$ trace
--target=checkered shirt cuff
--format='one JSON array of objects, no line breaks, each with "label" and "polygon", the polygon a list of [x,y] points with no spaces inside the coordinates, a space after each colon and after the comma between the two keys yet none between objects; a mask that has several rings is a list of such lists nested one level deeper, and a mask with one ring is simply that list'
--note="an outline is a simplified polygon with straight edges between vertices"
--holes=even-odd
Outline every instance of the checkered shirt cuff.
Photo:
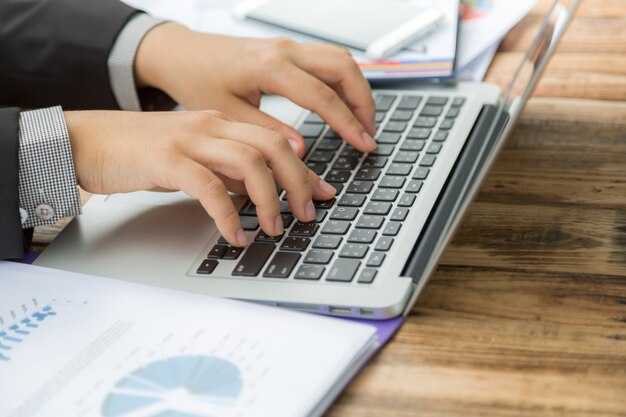
[{"label": "checkered shirt cuff", "polygon": [[134,63],[136,54],[139,46],[143,38],[151,29],[165,21],[154,18],[146,14],[142,13],[133,17],[122,30],[118,36],[115,42],[108,59],[108,65],[110,80],[113,92],[119,106],[122,110],[133,111],[141,111],[142,109],[136,87],[134,76]]},{"label": "checkered shirt cuff", "polygon": [[63,217],[80,215],[81,207],[80,197],[76,184],[76,180],[68,132],[61,106],[43,109],[21,112],[19,123],[19,197],[20,213],[23,229],[48,224],[53,224]]}]

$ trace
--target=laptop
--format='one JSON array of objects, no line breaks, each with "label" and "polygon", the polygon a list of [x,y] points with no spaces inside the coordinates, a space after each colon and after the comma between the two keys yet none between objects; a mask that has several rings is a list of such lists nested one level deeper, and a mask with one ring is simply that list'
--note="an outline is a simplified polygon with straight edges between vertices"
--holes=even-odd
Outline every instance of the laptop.
[{"label": "laptop", "polygon": [[244,196],[232,196],[252,244],[242,250],[228,245],[198,202],[181,193],[142,192],[91,197],[82,214],[73,220],[36,260],[37,265],[242,300],[333,316],[385,319],[408,313],[428,280],[480,184],[507,137],[577,7],[578,0],[553,2],[505,91],[486,83],[462,83],[444,86],[404,86],[374,90],[378,125],[378,149],[371,154],[361,154],[343,141],[317,116],[277,97],[264,97],[261,109],[297,127],[307,142],[306,164],[338,189],[335,200],[316,202],[317,221],[303,224],[292,218],[285,200],[280,200],[286,232],[281,237],[266,236],[258,226],[254,205]]}]

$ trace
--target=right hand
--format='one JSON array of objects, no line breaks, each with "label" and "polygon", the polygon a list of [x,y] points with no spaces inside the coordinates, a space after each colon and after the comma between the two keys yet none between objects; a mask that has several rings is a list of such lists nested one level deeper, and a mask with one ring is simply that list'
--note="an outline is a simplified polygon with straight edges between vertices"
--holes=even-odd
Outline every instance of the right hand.
[{"label": "right hand", "polygon": [[280,235],[283,230],[275,181],[286,191],[291,212],[300,221],[312,221],[315,217],[315,209],[312,200],[326,200],[335,196],[335,189],[307,168],[294,152],[284,136],[274,131],[255,125],[235,122],[221,113],[210,111],[154,113],[143,113],[104,111],[65,112],[78,184],[89,193],[105,194],[154,189],[181,190],[199,201],[213,219],[225,239],[235,246],[243,246],[249,243],[241,226],[238,213],[227,190],[240,194],[247,194],[256,206],[260,227],[269,235]]}]

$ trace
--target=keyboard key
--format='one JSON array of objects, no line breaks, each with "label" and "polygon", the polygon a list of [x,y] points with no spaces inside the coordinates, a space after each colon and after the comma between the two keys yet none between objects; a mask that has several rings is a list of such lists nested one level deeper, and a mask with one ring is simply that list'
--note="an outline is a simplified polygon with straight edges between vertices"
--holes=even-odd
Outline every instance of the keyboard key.
[{"label": "keyboard key", "polygon": [[305,122],[306,123],[323,124],[325,123],[323,119],[318,115],[316,113],[312,113],[312,112],[306,117]]},{"label": "keyboard key", "polygon": [[317,147],[316,150],[331,151],[335,151],[339,149],[342,144],[342,142],[334,139],[329,139],[325,138],[319,142]]},{"label": "keyboard key", "polygon": [[361,166],[364,168],[380,168],[384,167],[388,160],[388,158],[383,156],[370,155],[366,157]]},{"label": "keyboard key", "polygon": [[[346,193],[367,194],[373,189],[374,182],[370,181],[355,180],[350,183],[346,189]],[[350,194],[345,194],[344,197],[345,197]]]},{"label": "keyboard key", "polygon": [[269,263],[263,274],[264,277],[281,278],[287,278],[291,273],[301,256],[299,253],[282,252],[277,252]]},{"label": "keyboard key", "polygon": [[330,216],[330,220],[354,220],[359,213],[359,209],[352,207],[338,207],[333,210]]},{"label": "keyboard key", "polygon": [[389,167],[386,172],[387,175],[401,176],[405,176],[409,175],[413,167],[414,166],[410,164],[398,163],[392,163]]},{"label": "keyboard key", "polygon": [[380,228],[384,222],[385,218],[381,216],[371,215],[361,215],[357,221],[356,228],[365,229],[380,229]]},{"label": "keyboard key", "polygon": [[313,246],[314,248],[323,249],[337,249],[340,245],[343,239],[342,237],[338,236],[320,236],[314,241]]},{"label": "keyboard key", "polygon": [[396,176],[391,176],[385,175],[381,180],[378,186],[381,188],[392,188],[397,189],[402,188],[406,180],[405,178]]},{"label": "keyboard key", "polygon": [[284,201],[280,201],[280,210],[281,214],[290,214],[291,212],[288,201],[282,200]]},{"label": "keyboard key", "polygon": [[382,234],[385,236],[396,236],[398,233],[401,227],[402,223],[394,222],[388,222],[384,229],[383,230]]},{"label": "keyboard key", "polygon": [[314,236],[317,231],[319,227],[316,222],[297,222],[292,228],[289,233],[289,236],[304,237],[310,237]]},{"label": "keyboard key", "polygon": [[429,168],[422,167],[418,167],[414,173],[412,177],[412,179],[417,179],[422,180],[426,179],[429,173]]},{"label": "keyboard key", "polygon": [[239,212],[240,215],[256,216],[256,207],[252,201],[248,200],[242,207]]},{"label": "keyboard key", "polygon": [[340,156],[349,157],[355,157],[359,158],[364,154],[350,145],[346,144],[340,153]]},{"label": "keyboard key", "polygon": [[416,162],[419,156],[419,152],[411,151],[406,151],[400,150],[395,156],[393,160],[393,162],[398,163],[407,163],[412,164]]},{"label": "keyboard key", "polygon": [[446,104],[448,100],[448,98],[447,97],[433,96],[427,99],[426,105],[435,105],[442,106]]},{"label": "keyboard key", "polygon": [[392,202],[397,199],[399,192],[397,189],[380,189],[380,188],[376,190],[371,198],[372,201]]},{"label": "keyboard key", "polygon": [[354,229],[351,233],[346,241],[353,243],[366,243],[368,244],[373,242],[376,237],[377,233],[375,230],[361,229]]},{"label": "keyboard key", "polygon": [[325,267],[317,265],[301,265],[297,271],[294,277],[296,279],[319,280],[325,271]]},{"label": "keyboard key", "polygon": [[404,110],[395,110],[392,114],[390,118],[390,120],[399,121],[404,121],[404,122],[408,121],[412,118],[413,114],[413,112],[412,111]]},{"label": "keyboard key", "polygon": [[361,194],[344,194],[338,202],[338,206],[347,207],[361,207],[364,203],[366,199],[366,196]]},{"label": "keyboard key", "polygon": [[443,107],[441,106],[425,105],[422,109],[420,113],[420,116],[440,116],[443,110]]},{"label": "keyboard key", "polygon": [[316,141],[315,139],[311,138],[304,138],[305,150],[304,156],[308,155]]},{"label": "keyboard key", "polygon": [[320,223],[326,218],[327,214],[327,210],[321,209],[316,209],[316,217],[315,222]]},{"label": "keyboard key", "polygon": [[443,130],[440,130],[434,135],[433,140],[436,141],[441,142],[446,140],[448,135],[448,132]]},{"label": "keyboard key", "polygon": [[359,275],[359,276],[356,282],[364,284],[369,284],[373,282],[375,277],[376,277],[377,271],[376,269],[370,268],[364,268]]},{"label": "keyboard key", "polygon": [[444,119],[441,123],[439,127],[439,129],[448,130],[452,128],[454,124],[454,119]]},{"label": "keyboard key", "polygon": [[413,125],[415,127],[430,128],[434,127],[437,121],[437,118],[433,117],[421,116],[416,119],[416,120]]},{"label": "keyboard key", "polygon": [[384,112],[376,112],[375,117],[375,122],[378,124],[382,123],[386,115],[386,113]]},{"label": "keyboard key", "polygon": [[332,258],[334,254],[332,251],[326,250],[321,250],[313,249],[308,251],[304,259],[304,263],[315,264],[321,264],[325,265],[329,263]]},{"label": "keyboard key", "polygon": [[247,216],[241,216],[241,218],[240,218],[243,229],[249,231],[256,230],[259,226],[259,222],[257,217]]},{"label": "keyboard key", "polygon": [[401,133],[394,133],[385,131],[380,133],[376,139],[377,143],[384,144],[397,144],[401,137]]},{"label": "keyboard key", "polygon": [[451,107],[448,111],[445,116],[447,118],[456,118],[458,115],[460,111],[460,108],[456,107]]},{"label": "keyboard key", "polygon": [[350,171],[340,170],[336,170],[334,169],[330,171],[329,172],[325,177],[326,182],[344,183],[348,181],[350,179],[351,173]]},{"label": "keyboard key", "polygon": [[414,203],[416,199],[416,195],[414,194],[408,194],[404,193],[400,198],[398,202],[398,206],[403,207],[411,207]]},{"label": "keyboard key", "polygon": [[386,202],[379,202],[373,201],[368,203],[364,210],[364,214],[381,215],[385,215],[389,213],[393,204]]},{"label": "keyboard key", "polygon": [[325,126],[315,123],[304,123],[298,130],[301,135],[305,138],[317,138],[322,132]]},{"label": "keyboard key", "polygon": [[405,191],[408,193],[419,193],[420,190],[423,185],[423,181],[417,180],[411,180],[408,185]]},{"label": "keyboard key", "polygon": [[287,228],[291,225],[294,220],[294,216],[291,214],[284,213],[280,215],[283,223],[283,227],[286,228]]},{"label": "keyboard key", "polygon": [[354,179],[357,180],[364,180],[373,181],[377,180],[381,173],[381,169],[371,168],[361,168],[355,175]]},{"label": "keyboard key", "polygon": [[394,121],[390,121],[384,126],[383,131],[388,132],[397,132],[402,133],[407,127],[407,123],[405,122]]},{"label": "keyboard key", "polygon": [[314,201],[315,208],[328,209],[332,208],[336,200],[335,198],[331,198],[333,199],[322,201]]},{"label": "keyboard key", "polygon": [[372,155],[385,156],[389,156],[393,153],[394,149],[394,145],[385,144],[381,144],[370,154]]},{"label": "keyboard key", "polygon": [[327,276],[326,280],[336,282],[350,282],[354,277],[361,263],[361,262],[355,259],[347,259],[337,259],[333,264]]},{"label": "keyboard key", "polygon": [[454,98],[451,104],[452,107],[458,107],[463,105],[465,101],[465,98],[459,97],[455,98]]},{"label": "keyboard key", "polygon": [[388,251],[392,245],[394,241],[394,239],[390,237],[385,236],[381,236],[378,240],[375,246],[374,250],[379,251]]},{"label": "keyboard key", "polygon": [[284,233],[281,234],[277,236],[272,236],[267,234],[263,231],[261,230],[256,236],[254,240],[256,241],[254,242],[273,242],[271,243],[279,242],[282,238],[284,234]]},{"label": "keyboard key", "polygon": [[317,175],[320,175],[324,173],[328,166],[327,164],[322,162],[318,162],[308,161],[307,163],[306,161],[306,166]]},{"label": "keyboard key", "polygon": [[206,275],[211,274],[218,265],[218,261],[211,259],[205,259],[198,268],[196,272],[197,274],[201,274]]},{"label": "keyboard key", "polygon": [[377,112],[378,111],[387,112],[391,107],[396,98],[396,96],[392,95],[377,95],[375,98],[375,103]]},{"label": "keyboard key", "polygon": [[386,253],[376,252],[372,252],[367,261],[366,266],[371,267],[380,267],[384,261],[386,257]]},{"label": "keyboard key", "polygon": [[229,243],[224,237],[220,235],[219,240],[218,238],[218,243],[221,244],[229,245]]},{"label": "keyboard key", "polygon": [[334,187],[336,190],[336,195],[338,196],[342,191],[344,187],[344,183],[334,182],[327,181],[327,183]]},{"label": "keyboard key", "polygon": [[310,243],[310,239],[303,237],[286,237],[282,244],[280,248],[281,250],[290,251],[302,251],[306,250]]},{"label": "keyboard key", "polygon": [[409,209],[405,207],[399,207],[395,208],[390,218],[390,220],[395,221],[404,221],[408,215],[409,213]]},{"label": "keyboard key", "polygon": [[221,259],[224,255],[228,249],[228,247],[229,246],[225,245],[218,244],[213,246],[213,247],[210,251],[207,256],[207,258],[212,259]]},{"label": "keyboard key", "polygon": [[421,151],[424,147],[425,143],[426,142],[422,140],[406,139],[402,144],[400,148],[401,151]]},{"label": "keyboard key", "polygon": [[319,162],[324,162],[326,163],[331,161],[334,156],[334,152],[328,151],[321,151],[315,150],[317,151],[312,152],[308,159],[308,161]]},{"label": "keyboard key", "polygon": [[436,156],[434,155],[426,154],[420,161],[419,165],[425,167],[431,167],[434,163],[436,159]]},{"label": "keyboard key", "polygon": [[275,249],[275,245],[271,243],[259,242],[253,242],[248,247],[237,265],[231,273],[236,276],[257,276]]},{"label": "keyboard key", "polygon": [[415,127],[411,129],[407,135],[407,138],[414,139],[428,139],[432,131],[432,130],[428,128]]},{"label": "keyboard key", "polygon": [[337,140],[341,139],[341,136],[333,130],[331,129],[324,135],[324,139],[330,139]]},{"label": "keyboard key", "polygon": [[357,166],[359,162],[359,158],[354,156],[339,156],[336,160],[332,167],[333,170],[353,170]]},{"label": "keyboard key", "polygon": [[369,246],[365,244],[347,243],[342,247],[340,252],[339,257],[346,258],[351,258],[360,259],[364,258],[367,253],[369,249]]},{"label": "keyboard key", "polygon": [[433,154],[438,154],[441,149],[442,145],[443,144],[439,143],[434,142],[430,144],[426,151],[426,153]]},{"label": "keyboard key", "polygon": [[240,247],[232,247],[231,245],[225,253],[223,257],[223,259],[233,260],[238,259],[242,252],[243,252],[244,248]]},{"label": "keyboard key", "polygon": [[400,101],[397,107],[399,109],[404,109],[413,110],[417,108],[421,100],[421,96],[404,96]]},{"label": "keyboard key", "polygon": [[332,220],[328,220],[323,226],[321,232],[323,234],[343,235],[346,234],[350,227],[350,223],[346,221]]}]

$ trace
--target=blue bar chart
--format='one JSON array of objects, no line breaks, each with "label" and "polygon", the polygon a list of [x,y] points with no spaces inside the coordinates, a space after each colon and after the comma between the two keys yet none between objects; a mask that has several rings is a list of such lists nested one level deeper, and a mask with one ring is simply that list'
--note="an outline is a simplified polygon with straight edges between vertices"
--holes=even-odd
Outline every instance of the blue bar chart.
[{"label": "blue bar chart", "polygon": [[36,298],[32,298],[29,302],[20,304],[17,308],[11,309],[0,315],[0,364],[11,360],[12,353],[16,351],[21,344],[25,343],[32,334],[38,330],[44,321],[57,314],[52,305],[40,306]]}]

